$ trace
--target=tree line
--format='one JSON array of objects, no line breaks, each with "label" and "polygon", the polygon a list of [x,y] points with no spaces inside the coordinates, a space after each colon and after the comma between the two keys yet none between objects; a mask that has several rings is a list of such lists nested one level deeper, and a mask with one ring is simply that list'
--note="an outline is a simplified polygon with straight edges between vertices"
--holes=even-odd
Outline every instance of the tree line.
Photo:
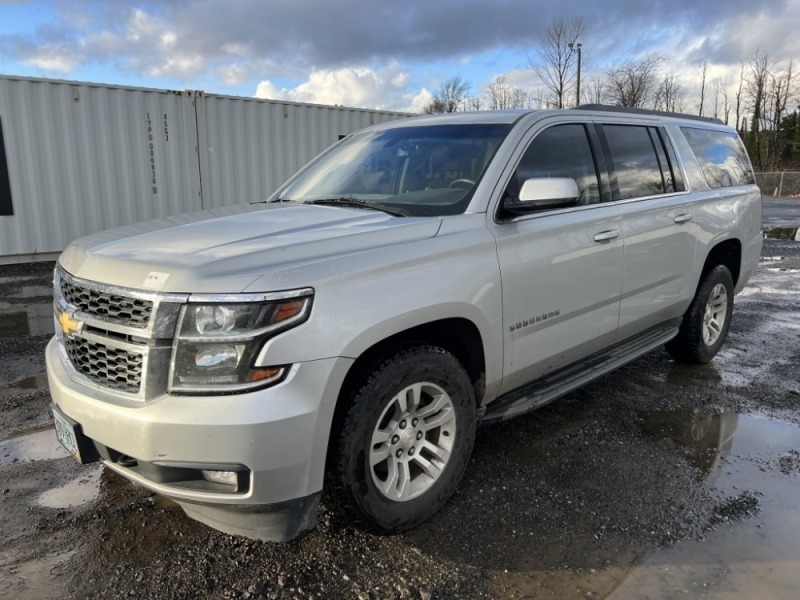
[{"label": "tree line", "polygon": [[800,169],[800,81],[792,60],[778,62],[763,49],[756,50],[754,56],[741,62],[737,81],[732,82],[726,77],[709,78],[709,64],[706,59],[698,66],[699,96],[690,97],[688,88],[680,80],[664,56],[656,54],[625,60],[597,69],[583,69],[578,90],[578,69],[585,33],[585,24],[580,18],[570,20],[558,19],[549,25],[528,61],[532,85],[528,87],[513,85],[504,77],[497,77],[478,93],[472,93],[473,85],[459,75],[452,76],[433,91],[426,113],[440,113],[457,111],[544,108],[569,108],[581,104],[600,104],[696,114],[716,118],[736,128],[743,139],[757,171]]}]

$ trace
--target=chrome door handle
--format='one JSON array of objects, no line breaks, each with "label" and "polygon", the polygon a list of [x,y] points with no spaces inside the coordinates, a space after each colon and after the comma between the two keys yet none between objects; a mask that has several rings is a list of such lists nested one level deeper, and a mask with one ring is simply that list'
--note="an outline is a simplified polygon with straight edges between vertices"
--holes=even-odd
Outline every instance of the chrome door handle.
[{"label": "chrome door handle", "polygon": [[684,213],[682,214],[676,215],[674,218],[674,222],[677,224],[683,223],[692,220],[693,216],[692,214]]},{"label": "chrome door handle", "polygon": [[596,234],[593,236],[594,241],[599,242],[606,241],[618,238],[620,234],[619,229],[613,229],[611,230],[603,231]]}]

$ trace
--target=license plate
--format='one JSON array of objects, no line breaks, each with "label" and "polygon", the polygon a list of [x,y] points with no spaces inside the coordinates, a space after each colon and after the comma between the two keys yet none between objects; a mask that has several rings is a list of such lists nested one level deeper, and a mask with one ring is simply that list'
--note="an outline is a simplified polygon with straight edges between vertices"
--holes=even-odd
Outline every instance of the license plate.
[{"label": "license plate", "polygon": [[73,425],[60,415],[58,411],[53,410],[53,414],[54,418],[56,435],[58,440],[73,456],[79,462],[83,463],[78,443],[78,436]]}]

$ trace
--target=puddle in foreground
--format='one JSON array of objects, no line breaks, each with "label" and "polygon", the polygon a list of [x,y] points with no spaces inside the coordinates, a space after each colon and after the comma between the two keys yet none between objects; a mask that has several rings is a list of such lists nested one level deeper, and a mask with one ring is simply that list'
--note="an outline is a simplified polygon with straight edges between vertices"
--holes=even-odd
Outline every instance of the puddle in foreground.
[{"label": "puddle in foreground", "polygon": [[[52,426],[48,425],[21,432],[0,443],[0,465],[22,462],[61,459],[70,456],[58,441]],[[103,469],[102,462],[82,468],[79,476],[66,484],[46,491],[39,495],[35,503],[41,506],[51,508],[70,508],[88,503],[99,495],[100,479]]]},{"label": "puddle in foreground", "polygon": [[671,598],[684,597],[688,594],[717,597],[754,598],[793,598],[800,587],[800,508],[796,500],[800,492],[800,428],[781,421],[741,414],[727,449],[723,440],[713,484],[714,494],[734,496],[745,490],[759,492],[760,511],[754,517],[724,525],[713,531],[702,541],[681,543],[672,548],[652,552],[640,563],[612,594],[611,598],[637,598],[648,597]]},{"label": "puddle in foreground", "polygon": [[45,557],[24,562],[9,569],[3,579],[3,585],[0,589],[0,600],[39,600],[53,597],[54,587],[54,579],[62,575],[62,569],[69,558],[73,555],[74,551],[51,554]]},{"label": "puddle in foreground", "polygon": [[[670,548],[652,549],[622,546],[605,557],[606,567],[496,573],[497,581],[511,582],[518,597],[595,598],[613,598],[617,600],[652,598],[666,599],[691,597],[734,598],[796,598],[800,589],[800,507],[796,500],[800,494],[800,427],[785,422],[757,416],[731,413],[683,412],[642,413],[640,423],[644,434],[659,440],[670,440],[685,453],[714,497],[721,499],[757,498],[757,509],[737,512],[736,503],[723,502],[715,519],[716,525],[699,541],[683,541]],[[581,564],[581,558],[594,553],[592,540],[575,540],[562,559],[564,564]]]},{"label": "puddle in foreground", "polygon": [[54,429],[51,425],[47,425],[18,433],[0,443],[0,465],[18,462],[58,459],[70,456],[57,440]]},{"label": "puddle in foreground", "polygon": [[0,398],[6,398],[32,392],[37,390],[46,389],[48,386],[47,377],[44,373],[39,375],[30,376],[5,385],[0,387]]},{"label": "puddle in foreground", "polygon": [[0,322],[0,336],[4,337],[15,336],[29,336],[50,335],[54,332],[52,302],[40,302],[28,304],[11,304],[4,302],[0,302],[0,314],[2,318]]},{"label": "puddle in foreground", "polygon": [[103,471],[102,462],[87,467],[78,478],[62,486],[48,490],[40,495],[36,502],[40,506],[51,508],[69,508],[83,505],[93,500],[99,495],[100,485],[100,478]]}]

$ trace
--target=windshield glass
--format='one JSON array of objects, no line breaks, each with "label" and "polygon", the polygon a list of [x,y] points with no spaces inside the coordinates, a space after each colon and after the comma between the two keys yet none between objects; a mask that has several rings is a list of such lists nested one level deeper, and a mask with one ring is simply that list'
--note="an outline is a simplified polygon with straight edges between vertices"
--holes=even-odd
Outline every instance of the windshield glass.
[{"label": "windshield glass", "polygon": [[447,125],[406,127],[354,134],[322,157],[281,193],[281,199],[299,202],[318,202],[326,200],[363,200],[399,209],[410,216],[458,214],[464,212],[476,185],[497,149],[510,129],[510,125],[485,124],[469,125]]}]

